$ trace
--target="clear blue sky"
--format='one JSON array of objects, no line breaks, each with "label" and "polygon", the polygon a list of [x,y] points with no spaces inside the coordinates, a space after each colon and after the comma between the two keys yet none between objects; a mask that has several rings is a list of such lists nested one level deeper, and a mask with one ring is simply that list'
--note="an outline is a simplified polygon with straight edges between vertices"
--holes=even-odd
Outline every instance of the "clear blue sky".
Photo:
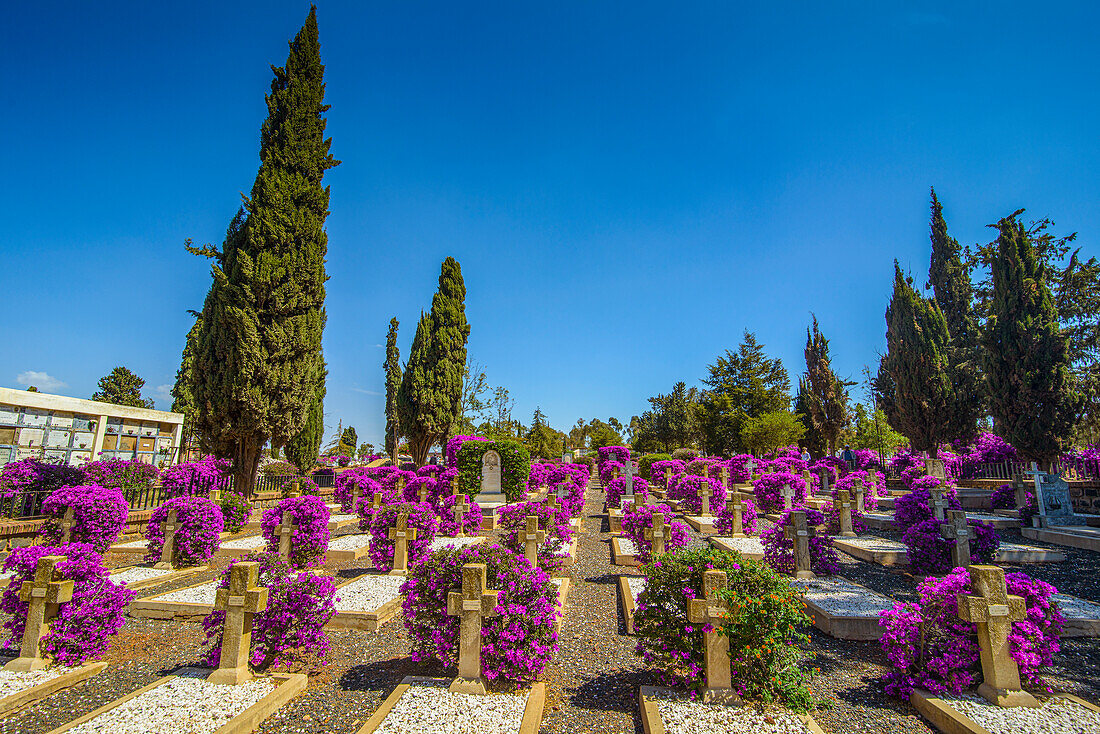
[{"label": "clear blue sky", "polygon": [[[953,233],[963,244],[988,241],[986,225],[1020,207],[1053,219],[1095,255],[1100,225],[1100,44],[1095,43],[1100,11],[1091,3],[701,3],[579,2],[423,3],[404,1],[318,3],[333,152],[344,164],[330,172],[326,422],[356,425],[362,438],[378,442],[382,432],[382,346],[390,316],[400,318],[403,356],[447,254],[460,259],[466,280],[471,355],[519,401],[515,416],[527,422],[538,404],[557,428],[584,418],[638,415],[651,394],[703,377],[706,365],[751,329],[797,380],[810,312],[817,312],[840,372],[853,377],[878,360],[895,257],[924,283],[928,258],[928,188],[935,185]],[[59,393],[89,397],[98,378],[120,363],[135,370],[164,409],[187,331],[209,285],[208,266],[182,249],[185,238],[219,243],[244,191],[252,187],[271,64],[282,64],[308,3],[40,3],[8,5],[0,37],[0,171],[0,253],[6,304],[0,324],[0,385],[17,387],[31,379]]]}]

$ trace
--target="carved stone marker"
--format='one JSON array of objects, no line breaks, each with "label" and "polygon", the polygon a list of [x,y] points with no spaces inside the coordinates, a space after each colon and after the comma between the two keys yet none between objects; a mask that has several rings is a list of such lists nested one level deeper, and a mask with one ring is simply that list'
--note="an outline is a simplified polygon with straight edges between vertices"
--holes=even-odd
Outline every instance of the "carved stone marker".
[{"label": "carved stone marker", "polygon": [[957,598],[959,616],[962,620],[976,625],[979,639],[981,668],[984,681],[978,688],[978,693],[991,702],[1003,707],[1024,706],[1039,706],[1038,701],[1021,687],[1018,665],[1011,655],[1008,639],[1013,622],[1026,619],[1026,606],[1024,597],[1007,595],[1004,570],[996,566],[972,565],[968,569],[970,573],[972,594],[959,594]]},{"label": "carved stone marker", "polygon": [[164,538],[160,561],[154,565],[154,568],[161,569],[171,569],[174,556],[175,535],[178,528],[177,515],[177,510],[173,508],[168,511],[167,516],[162,526],[162,530]]},{"label": "carved stone marker", "polygon": [[805,511],[799,510],[790,512],[790,524],[784,528],[784,536],[794,541],[794,548],[795,578],[816,578],[816,574],[813,573],[809,549],[809,539],[815,532],[813,528],[808,527]]},{"label": "carved stone marker", "polygon": [[1074,513],[1067,482],[1058,475],[1040,471],[1034,462],[1028,474],[1033,476],[1037,513],[1032,519],[1033,525],[1042,528],[1054,526],[1077,526],[1087,524],[1087,519]]},{"label": "carved stone marker", "polygon": [[539,544],[545,541],[546,537],[546,530],[538,530],[538,517],[534,515],[530,515],[525,517],[524,550],[524,556],[534,569],[538,567],[537,550]]},{"label": "carved stone marker", "polygon": [[944,496],[943,485],[930,489],[929,506],[935,519],[941,521],[945,520],[945,511],[948,506],[948,501]]},{"label": "carved stone marker", "polygon": [[421,505],[427,503],[428,493],[427,484],[422,482],[418,490],[418,500]]},{"label": "carved stone marker", "polygon": [[746,462],[744,466],[749,474],[749,482],[753,481],[754,477],[754,473],[757,466],[752,456]]},{"label": "carved stone marker", "polygon": [[812,496],[815,494],[814,489],[814,485],[812,475],[808,469],[804,469],[801,473],[802,478],[806,487],[807,492],[807,496]]},{"label": "carved stone marker", "polygon": [[795,493],[793,487],[788,483],[787,483],[780,487],[779,492],[783,500],[783,510],[791,510],[793,507],[793,498]]},{"label": "carved stone marker", "polygon": [[63,544],[67,544],[71,542],[72,530],[74,523],[74,508],[71,506],[67,506],[61,522],[62,535],[61,542]]},{"label": "carved stone marker", "polygon": [[22,583],[19,594],[19,600],[28,604],[27,618],[21,644],[20,656],[5,665],[3,669],[15,672],[27,672],[45,668],[51,661],[40,656],[40,639],[47,634],[50,622],[56,618],[61,604],[71,601],[75,582],[61,579],[56,567],[67,560],[65,556],[45,556],[37,560],[34,580]]},{"label": "carved stone marker", "polygon": [[359,499],[362,490],[357,483],[352,483],[350,488],[351,508],[351,513],[357,513]]},{"label": "carved stone marker", "polygon": [[966,567],[971,565],[970,539],[977,537],[974,529],[969,526],[967,519],[966,512],[962,510],[946,510],[946,517],[947,524],[941,525],[940,530],[942,536],[955,542],[951,549],[952,568]]},{"label": "carved stone marker", "polygon": [[289,513],[285,513],[278,528],[278,535],[279,539],[278,548],[278,555],[283,559],[290,562],[290,556],[293,537],[296,530],[296,524],[293,517]]},{"label": "carved stone marker", "polygon": [[729,651],[729,638],[718,631],[723,621],[731,617],[730,611],[718,598],[718,594],[726,588],[728,581],[725,571],[711,569],[704,572],[703,576],[704,598],[694,598],[689,601],[688,616],[691,623],[697,625],[709,625],[712,629],[708,632],[704,632],[704,652],[706,683],[703,702],[714,703],[739,703],[741,698],[731,689],[731,663]]},{"label": "carved stone marker", "polygon": [[747,509],[747,504],[744,500],[744,495],[738,491],[732,491],[728,496],[727,507],[731,512],[733,516],[731,537],[745,537],[743,522],[743,514]]},{"label": "carved stone marker", "polygon": [[665,489],[667,491],[669,487],[671,480],[672,476],[672,472],[670,468],[666,468],[664,471]]},{"label": "carved stone marker", "polygon": [[705,463],[703,465],[703,477],[709,479],[709,464]]},{"label": "carved stone marker", "polygon": [[840,537],[856,537],[853,527],[852,516],[852,504],[848,490],[838,490],[836,494],[836,505],[839,515]]},{"label": "carved stone marker", "polygon": [[378,490],[373,493],[371,503],[372,510],[376,512],[381,506],[383,495],[383,490]]},{"label": "carved stone marker", "polygon": [[258,586],[259,563],[254,562],[238,562],[231,567],[229,588],[216,590],[214,609],[226,613],[218,669],[208,676],[207,681],[215,684],[238,685],[248,682],[252,677],[249,667],[253,615],[265,610],[268,602],[268,588]]},{"label": "carved stone marker", "polygon": [[501,463],[501,457],[497,451],[490,449],[483,454],[482,461],[480,494],[498,494],[502,493]]},{"label": "carved stone marker", "polygon": [[924,459],[926,474],[934,477],[945,484],[947,480],[944,463],[941,459],[927,457]]},{"label": "carved stone marker", "polygon": [[861,478],[855,477],[852,492],[855,505],[855,512],[862,515],[865,511],[865,501],[866,489]]},{"label": "carved stone marker", "polygon": [[720,468],[719,473],[720,484],[724,490],[728,490],[729,484],[729,471],[728,466],[723,464]]},{"label": "carved stone marker", "polygon": [[394,541],[394,559],[393,568],[388,575],[406,575],[408,566],[408,542],[417,538],[418,528],[408,528],[408,513],[400,513],[397,520],[396,526],[388,528],[388,538]]},{"label": "carved stone marker", "polygon": [[645,529],[643,536],[646,541],[650,543],[651,553],[651,558],[656,558],[665,553],[667,532],[663,513],[654,513],[652,517],[652,527]]},{"label": "carved stone marker", "polygon": [[455,537],[465,537],[464,522],[466,514],[470,508],[467,496],[463,494],[456,496],[455,502],[451,510],[455,521],[457,524],[457,529]]},{"label": "carved stone marker", "polygon": [[828,468],[823,466],[818,471],[819,474],[821,491],[824,496],[828,496],[830,492],[831,473]]},{"label": "carved stone marker", "polygon": [[451,487],[450,492],[452,496],[457,496],[461,494],[460,489],[460,480],[457,474],[456,474],[451,483]]},{"label": "carved stone marker", "polygon": [[711,515],[710,508],[710,502],[712,490],[708,482],[705,482],[695,491],[700,500],[700,515],[706,517]]},{"label": "carved stone marker", "polygon": [[458,663],[458,676],[449,687],[450,692],[478,694],[487,694],[486,681],[482,674],[480,657],[483,618],[496,616],[499,592],[486,590],[486,564],[464,564],[462,571],[462,592],[448,592],[447,603],[447,615],[460,617],[460,631]]}]

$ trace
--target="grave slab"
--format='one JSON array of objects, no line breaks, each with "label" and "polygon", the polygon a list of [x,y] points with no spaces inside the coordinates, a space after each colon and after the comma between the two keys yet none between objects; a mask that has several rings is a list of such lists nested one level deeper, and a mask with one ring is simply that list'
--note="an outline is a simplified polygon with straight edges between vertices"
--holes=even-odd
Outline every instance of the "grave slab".
[{"label": "grave slab", "polygon": [[626,634],[634,635],[634,617],[637,607],[637,600],[641,593],[645,589],[646,581],[645,577],[639,576],[619,575],[618,580],[618,585],[625,623]]},{"label": "grave slab", "polygon": [[711,534],[717,532],[714,527],[714,523],[717,518],[713,516],[681,515],[682,519],[697,532],[701,534]]},{"label": "grave slab", "polygon": [[217,581],[208,581],[161,594],[134,600],[129,606],[126,613],[132,617],[159,619],[173,619],[179,621],[198,622],[213,611],[217,585]]},{"label": "grave slab", "polygon": [[[874,536],[860,536],[853,538],[832,538],[834,547],[857,559],[885,566],[908,566],[908,549],[903,543]],[[1002,543],[997,554],[996,561],[1002,563],[1023,564],[1057,562],[1065,561],[1066,555],[1056,550],[1024,544]]]},{"label": "grave slab", "polygon": [[876,640],[881,638],[883,631],[878,625],[879,613],[894,607],[894,600],[839,576],[808,579],[792,579],[791,583],[803,591],[805,605],[816,627],[832,637],[851,640]]},{"label": "grave slab", "polygon": [[[977,520],[991,524],[997,530],[1020,529],[1020,523],[1018,519],[1003,516],[992,513],[973,513],[967,512],[967,518]],[[894,514],[881,512],[865,513],[862,517],[864,524],[869,528],[877,530],[893,529]]]},{"label": "grave slab", "polygon": [[[147,552],[147,540],[143,538],[138,540],[129,541],[121,543],[116,543],[109,548],[109,552],[124,554],[132,554],[142,556]],[[219,534],[220,541],[224,542],[233,535],[232,534],[224,532]]]},{"label": "grave slab", "polygon": [[402,597],[398,589],[405,581],[404,577],[387,575],[365,574],[338,586],[336,592],[336,614],[325,627],[332,629],[352,629],[366,631],[375,631],[387,623],[401,609]]},{"label": "grave slab", "polygon": [[812,717],[787,711],[777,707],[762,708],[752,705],[737,706],[691,700],[686,693],[649,686],[640,686],[638,696],[640,713],[645,734],[692,734],[705,731],[709,734],[795,734],[824,734]]},{"label": "grave slab", "polygon": [[412,676],[407,676],[356,734],[405,734],[410,731],[419,734],[443,734],[455,731],[474,731],[485,734],[537,734],[540,728],[545,698],[545,683],[535,683],[530,690],[518,693],[477,695],[448,692],[449,680]]},{"label": "grave slab", "polygon": [[567,577],[555,577],[550,580],[557,588],[556,608],[558,612],[558,618],[555,623],[555,631],[560,633],[561,626],[564,618],[564,612],[565,606],[571,587],[571,578]]},{"label": "grave slab", "polygon": [[1058,603],[1060,611],[1065,620],[1065,625],[1062,637],[1100,637],[1100,604],[1081,599],[1067,594],[1053,594],[1051,599]]},{"label": "grave slab", "polygon": [[366,556],[369,552],[370,534],[360,533],[346,535],[331,539],[326,552],[326,562],[341,562],[354,561]]},{"label": "grave slab", "polygon": [[609,528],[611,533],[617,534],[622,532],[622,520],[623,514],[621,510],[616,508],[608,508]]},{"label": "grave slab", "polygon": [[99,673],[109,665],[105,662],[98,662],[72,668],[55,666],[35,671],[26,672],[0,671],[0,717],[5,717],[20,709],[49,697],[56,692],[73,686]]},{"label": "grave slab", "polygon": [[636,554],[637,552],[633,541],[624,537],[613,537],[610,541],[613,565],[632,567],[637,567],[641,565]]},{"label": "grave slab", "polygon": [[762,542],[758,537],[748,536],[741,538],[718,536],[712,536],[708,540],[711,546],[718,550],[731,551],[737,551],[745,558],[749,560],[764,560],[764,550]]},{"label": "grave slab", "polygon": [[1083,526],[1052,526],[1047,528],[1021,528],[1021,534],[1026,538],[1057,545],[1077,548],[1100,553],[1100,529]]},{"label": "grave slab", "polygon": [[[1065,731],[1082,732],[1100,730],[1100,708],[1071,694],[1062,694],[1042,699],[1039,707],[1022,706],[1007,708],[997,706],[972,693],[959,696],[938,696],[917,688],[910,696],[910,702],[927,721],[944,734],[1046,734],[1052,731]],[[1052,728],[1055,719],[1067,728]]]}]

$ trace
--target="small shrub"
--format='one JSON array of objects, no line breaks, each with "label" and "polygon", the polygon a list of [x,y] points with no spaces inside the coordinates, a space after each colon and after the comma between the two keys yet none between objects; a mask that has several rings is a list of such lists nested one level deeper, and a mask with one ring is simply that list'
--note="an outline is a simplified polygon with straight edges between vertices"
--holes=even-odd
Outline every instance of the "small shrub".
[{"label": "small shrub", "polygon": [[220,504],[223,516],[225,531],[231,533],[239,533],[248,522],[252,513],[252,506],[248,499],[235,491],[226,491],[221,495]]},{"label": "small shrub", "polygon": [[369,555],[375,568],[387,572],[393,569],[395,542],[389,538],[389,529],[396,526],[400,513],[408,513],[407,528],[417,528],[417,538],[407,543],[409,568],[419,564],[428,553],[428,549],[438,530],[438,519],[433,509],[427,504],[396,502],[391,504],[381,506],[377,512],[373,514],[367,529],[371,536]]},{"label": "small shrub", "polygon": [[120,489],[103,487],[96,485],[82,485],[74,487],[62,487],[54,490],[44,502],[42,510],[47,517],[40,530],[46,545],[60,545],[63,537],[62,521],[68,507],[73,507],[73,523],[69,543],[88,543],[99,553],[105,552],[119,537],[125,527],[128,516],[128,505]]},{"label": "small shrub", "polygon": [[[782,514],[779,523],[760,534],[764,549],[764,561],[778,572],[790,575],[795,574],[794,541],[785,537],[784,529],[790,524],[791,511],[787,511]],[[840,569],[838,557],[830,538],[819,531],[809,538],[809,552],[812,572],[818,575],[835,575]],[[825,520],[824,514],[816,510],[805,508],[808,529],[824,524]]]},{"label": "small shrub", "polygon": [[144,487],[148,485],[159,477],[159,472],[155,466],[139,460],[108,459],[90,462],[82,467],[85,478],[84,483],[125,490]]},{"label": "small shrub", "polygon": [[191,490],[192,486],[207,488],[224,481],[229,475],[230,465],[228,461],[208,454],[199,461],[182,463],[167,467],[161,473],[161,484],[167,497],[177,497],[185,495]]},{"label": "small shrub", "polygon": [[0,498],[10,498],[22,493],[37,492],[50,492],[64,486],[77,486],[84,483],[84,474],[80,469],[66,465],[45,463],[34,458],[29,458],[9,463],[0,468]]},{"label": "small shrub", "polygon": [[523,556],[526,544],[522,537],[526,529],[526,517],[533,515],[538,518],[538,529],[546,531],[546,537],[536,550],[539,567],[549,571],[557,570],[565,563],[565,555],[559,552],[572,541],[574,531],[569,522],[569,513],[563,509],[555,510],[544,502],[527,502],[503,507],[498,517],[501,545]]},{"label": "small shrub", "polygon": [[177,528],[174,538],[172,566],[176,567],[196,565],[209,561],[220,545],[220,534],[224,528],[224,520],[221,509],[209,499],[198,497],[179,497],[167,501],[153,511],[146,532],[147,543],[146,562],[160,561],[164,542],[163,525],[171,509],[177,510]]},{"label": "small shrub", "polygon": [[667,553],[687,546],[690,538],[687,526],[678,520],[672,520],[675,514],[667,504],[641,505],[625,510],[622,519],[622,530],[634,543],[638,560],[643,564],[651,561],[651,551],[650,542],[645,539],[645,531],[653,526],[653,515],[663,514],[666,529],[665,548]]},{"label": "small shrub", "polygon": [[805,503],[807,488],[805,482],[800,475],[789,472],[778,472],[761,476],[753,482],[755,500],[763,513],[775,513],[783,511],[784,502],[779,490],[785,485],[790,484],[793,490],[792,507],[802,507]]},{"label": "small shrub", "polygon": [[653,464],[658,461],[667,461],[672,459],[671,455],[666,453],[644,454],[638,461],[638,475],[646,478],[651,477],[651,469]]},{"label": "small shrub", "polygon": [[[621,497],[624,493],[626,486],[626,477],[617,477],[609,482],[606,486],[606,502],[608,506],[616,508],[620,506]],[[645,479],[640,476],[635,476],[633,480],[633,491],[634,495],[647,495],[649,486]]]},{"label": "small shrub", "polygon": [[[438,506],[438,535],[454,537],[458,534],[459,526],[455,519],[453,509],[457,500],[457,496],[448,496],[443,498]],[[483,519],[483,510],[478,503],[470,501],[467,506],[467,510],[462,522],[462,531],[467,535],[475,535],[480,531]]]},{"label": "small shrub", "polygon": [[294,521],[295,528],[290,543],[290,564],[296,568],[304,568],[323,560],[330,537],[328,526],[330,515],[329,509],[320,498],[312,496],[282,499],[275,507],[266,510],[263,514],[261,522],[262,533],[267,543],[266,550],[270,553],[277,553],[280,541],[279,528],[288,513]]},{"label": "small shrub", "polygon": [[990,505],[990,510],[1005,509],[1016,509],[1015,490],[1011,484],[1003,484],[993,491],[991,496]]},{"label": "small shrub", "polygon": [[709,488],[709,509],[713,513],[723,506],[726,500],[726,491],[717,479],[698,476],[686,475],[672,488],[668,492],[668,500],[679,500],[679,509],[683,512],[694,514],[700,513],[702,509],[702,501],[698,492],[705,487]]},{"label": "small shrub", "polygon": [[676,460],[688,461],[697,457],[699,453],[697,450],[689,448],[678,448],[672,451],[672,458]]}]

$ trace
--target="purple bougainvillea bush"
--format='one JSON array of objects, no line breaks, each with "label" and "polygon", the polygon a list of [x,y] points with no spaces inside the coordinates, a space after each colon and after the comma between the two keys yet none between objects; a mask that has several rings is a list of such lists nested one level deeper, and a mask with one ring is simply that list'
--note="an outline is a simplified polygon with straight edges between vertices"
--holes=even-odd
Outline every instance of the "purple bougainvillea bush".
[{"label": "purple bougainvillea bush", "polygon": [[1003,484],[992,492],[990,502],[990,510],[1005,509],[1016,509],[1016,504],[1015,492],[1011,484]]},{"label": "purple bougainvillea bush", "polygon": [[[241,561],[255,561],[259,563],[259,585],[268,589],[267,609],[253,616],[249,662],[257,670],[277,669],[293,672],[312,672],[321,669],[330,648],[330,641],[323,628],[335,615],[336,586],[333,577],[305,571],[295,571],[275,553],[254,553],[233,561],[220,575],[219,588],[228,588],[232,566]],[[225,611],[214,611],[202,620],[207,644],[213,643],[205,657],[205,664],[214,667],[218,666],[225,618]]]},{"label": "purple bougainvillea bush", "polygon": [[[618,508],[626,486],[626,477],[617,477],[606,485],[606,503],[609,508]],[[637,476],[633,480],[633,491],[635,495],[644,494],[648,493],[648,484],[644,478]]]},{"label": "purple bougainvillea bush", "polygon": [[[928,519],[910,526],[903,535],[903,540],[908,550],[909,569],[919,573],[944,573],[952,568],[951,550],[956,541],[944,537],[941,532],[942,522],[935,519]],[[991,564],[995,561],[1000,542],[997,532],[992,524],[972,519],[968,519],[968,525],[975,533],[969,544],[973,563]]]},{"label": "purple bougainvillea bush", "polygon": [[33,457],[9,463],[0,468],[0,498],[10,498],[22,493],[38,491],[44,492],[65,486],[76,486],[84,483],[84,475],[81,469],[67,465],[45,463]]},{"label": "purple bougainvillea bush", "polygon": [[39,530],[46,544],[52,545],[61,544],[63,537],[62,521],[68,508],[73,507],[73,524],[69,542],[88,543],[99,553],[105,552],[118,538],[125,526],[128,516],[128,505],[120,489],[104,487],[92,484],[73,487],[62,487],[53,491],[44,502],[42,509],[47,518]]},{"label": "purple bougainvillea bush", "polygon": [[208,499],[200,497],[179,497],[167,501],[153,511],[146,529],[147,549],[145,560],[150,563],[160,560],[164,542],[163,525],[171,509],[177,510],[177,529],[175,535],[172,564],[175,567],[196,565],[210,560],[220,544],[220,534],[224,529],[224,519],[220,507]]},{"label": "purple bougainvillea bush", "polygon": [[727,493],[718,480],[713,478],[706,478],[699,476],[685,475],[677,483],[674,489],[670,489],[667,496],[669,500],[678,500],[680,511],[690,514],[699,514],[702,509],[702,502],[698,492],[705,488],[709,489],[709,509],[712,514],[725,503]]},{"label": "purple bougainvillea bush", "polygon": [[[790,524],[791,510],[783,513],[779,523],[761,533],[761,540],[764,547],[764,562],[780,573],[791,575],[795,574],[794,549],[794,541],[785,537],[784,528]],[[837,553],[829,537],[820,530],[809,538],[809,549],[812,572],[818,575],[835,575],[840,569]],[[808,508],[803,510],[806,514],[807,526],[812,528],[825,524],[825,517],[822,512]]]},{"label": "purple bougainvillea bush", "polygon": [[653,526],[653,518],[655,514],[663,514],[666,529],[665,548],[667,554],[687,546],[690,538],[687,526],[679,520],[672,520],[674,513],[667,504],[656,505],[642,505],[624,510],[622,525],[623,532],[635,545],[637,559],[643,564],[651,562],[652,558],[650,543],[645,537],[645,531]]},{"label": "purple bougainvillea bush", "polygon": [[165,468],[161,475],[161,483],[164,489],[165,496],[174,497],[185,495],[190,491],[192,486],[203,487],[210,486],[226,478],[229,473],[230,464],[228,460],[220,459],[212,455],[207,455],[199,461],[178,464]]},{"label": "purple bougainvillea bush", "polygon": [[379,507],[378,512],[374,513],[366,530],[371,536],[369,555],[375,568],[387,572],[393,569],[395,542],[389,538],[389,529],[395,527],[401,513],[408,513],[407,528],[417,528],[417,539],[408,542],[408,564],[410,568],[421,562],[428,552],[428,548],[438,532],[438,518],[432,507],[426,504],[403,502],[396,502]]},{"label": "purple bougainvillea bush", "polygon": [[[742,512],[742,525],[744,534],[751,534],[755,532],[757,527],[758,514],[755,501],[748,494],[742,494],[742,498],[745,508]],[[714,527],[719,534],[733,533],[733,511],[728,509],[728,505],[724,504],[715,514]]]},{"label": "purple bougainvillea bush", "polygon": [[613,460],[609,460],[600,464],[598,470],[598,476],[602,485],[607,486],[614,477],[618,476],[619,472],[623,469],[624,464]]},{"label": "purple bougainvillea bush", "polygon": [[544,502],[525,502],[506,506],[500,510],[498,517],[501,544],[513,552],[522,555],[525,549],[525,541],[523,537],[526,529],[526,518],[531,515],[538,517],[538,529],[546,531],[546,537],[536,550],[539,567],[551,572],[562,567],[566,559],[565,549],[573,539],[574,531],[569,521],[570,517],[566,510],[553,508]]},{"label": "purple bougainvillea bush", "polygon": [[[879,625],[885,630],[880,642],[892,669],[884,677],[886,692],[906,699],[915,687],[935,693],[958,694],[981,681],[976,626],[958,618],[957,596],[970,592],[970,577],[967,568],[957,568],[942,578],[928,577],[918,585],[919,602],[899,604],[880,614]],[[1007,573],[1005,577],[1008,594],[1024,596],[1028,619],[1013,623],[1009,639],[1010,653],[1019,666],[1022,682],[1027,686],[1048,690],[1040,670],[1049,665],[1060,648],[1059,640],[1065,622],[1051,596],[1057,592],[1054,587],[1021,573]]]},{"label": "purple bougainvillea bush", "polygon": [[353,488],[358,486],[360,501],[369,504],[374,493],[382,490],[382,486],[371,473],[369,469],[352,469],[340,474],[335,481],[333,496],[334,500],[339,503],[344,512],[355,514],[358,509],[351,506]]},{"label": "purple bougainvillea bush", "polygon": [[420,565],[410,569],[409,576],[401,588],[406,628],[412,643],[412,659],[418,662],[437,660],[450,670],[456,667],[458,659],[460,618],[446,613],[448,592],[462,590],[462,569],[464,564],[485,564],[487,588],[501,591],[495,611],[497,615],[483,619],[481,635],[481,662],[484,675],[497,688],[522,686],[535,681],[557,651],[557,635],[555,631],[557,588],[545,570],[532,567],[522,556],[498,545],[478,544],[457,549],[448,547],[432,553]]},{"label": "purple bougainvillea bush", "polygon": [[[457,496],[448,496],[443,498],[437,509],[438,519],[438,535],[453,537],[457,535],[460,525],[456,522],[453,510],[457,500]],[[467,535],[476,535],[480,530],[484,516],[481,506],[472,500],[468,500],[467,509],[462,521],[462,531]]]},{"label": "purple bougainvillea bush", "polygon": [[665,470],[670,470],[673,475],[675,475],[683,472],[686,466],[686,462],[676,459],[664,460],[652,462],[650,469],[650,482],[655,486],[661,488],[665,488]]},{"label": "purple bougainvillea bush", "polygon": [[414,476],[409,478],[403,490],[402,496],[404,501],[415,503],[419,502],[420,493],[422,489],[425,494],[425,503],[435,505],[438,497],[435,490],[436,480],[430,477],[420,476]]},{"label": "purple bougainvillea bush", "polygon": [[747,483],[751,481],[750,473],[747,467],[748,461],[753,458],[751,454],[736,454],[727,461],[727,465],[729,472],[729,481],[732,483]]},{"label": "purple bougainvillea bush", "polygon": [[629,447],[621,446],[607,446],[597,449],[598,461],[601,464],[612,461],[622,464],[631,459],[631,451]]},{"label": "purple bougainvillea bush", "polygon": [[490,440],[484,437],[469,435],[457,435],[448,439],[444,452],[445,466],[449,468],[453,468],[457,467],[457,457],[462,445],[469,441],[485,441]]},{"label": "purple bougainvillea bush", "polygon": [[805,482],[800,475],[787,472],[763,475],[753,482],[757,504],[764,513],[776,513],[783,510],[783,499],[779,491],[785,484],[790,484],[794,492],[792,503],[794,507],[802,507],[805,503],[807,488]]},{"label": "purple bougainvillea bush", "polygon": [[854,499],[854,489],[857,478],[861,481],[864,488],[864,506],[866,510],[873,510],[877,508],[877,497],[889,495],[885,485],[885,477],[881,472],[875,471],[858,470],[847,473],[834,483],[832,494],[835,498],[835,490],[848,490]]},{"label": "purple bougainvillea bush", "polygon": [[116,458],[90,462],[81,467],[85,476],[84,483],[122,489],[128,489],[146,486],[159,477],[159,472],[156,467],[148,463],[135,459],[129,460]]},{"label": "purple bougainvillea bush", "polygon": [[22,582],[33,581],[38,560],[48,555],[65,556],[67,560],[56,567],[61,576],[75,583],[72,600],[60,606],[58,615],[41,641],[41,651],[61,665],[75,666],[99,657],[107,650],[110,638],[116,634],[125,622],[124,609],[137,593],[110,581],[108,569],[104,566],[100,555],[89,543],[71,543],[64,545],[44,545],[13,549],[3,562],[3,572],[13,574],[0,599],[0,612],[7,617],[2,627],[8,636],[4,645],[5,649],[18,651],[21,645],[29,604],[19,600]]},{"label": "purple bougainvillea bush", "polygon": [[[929,504],[931,496],[928,486],[921,486],[895,499],[894,527],[903,532],[913,525],[933,518],[933,513]],[[944,490],[944,497],[948,504],[947,509],[962,509],[955,490],[950,488]],[[932,488],[937,485],[935,478],[928,476],[933,483]]]},{"label": "purple bougainvillea bush", "polygon": [[271,553],[277,553],[280,541],[279,528],[287,514],[293,519],[295,526],[290,545],[290,563],[296,568],[303,568],[323,562],[330,537],[328,526],[331,513],[323,500],[316,496],[306,495],[305,496],[282,499],[276,506],[268,509],[263,513],[261,524],[262,534],[267,543],[266,550]]}]

